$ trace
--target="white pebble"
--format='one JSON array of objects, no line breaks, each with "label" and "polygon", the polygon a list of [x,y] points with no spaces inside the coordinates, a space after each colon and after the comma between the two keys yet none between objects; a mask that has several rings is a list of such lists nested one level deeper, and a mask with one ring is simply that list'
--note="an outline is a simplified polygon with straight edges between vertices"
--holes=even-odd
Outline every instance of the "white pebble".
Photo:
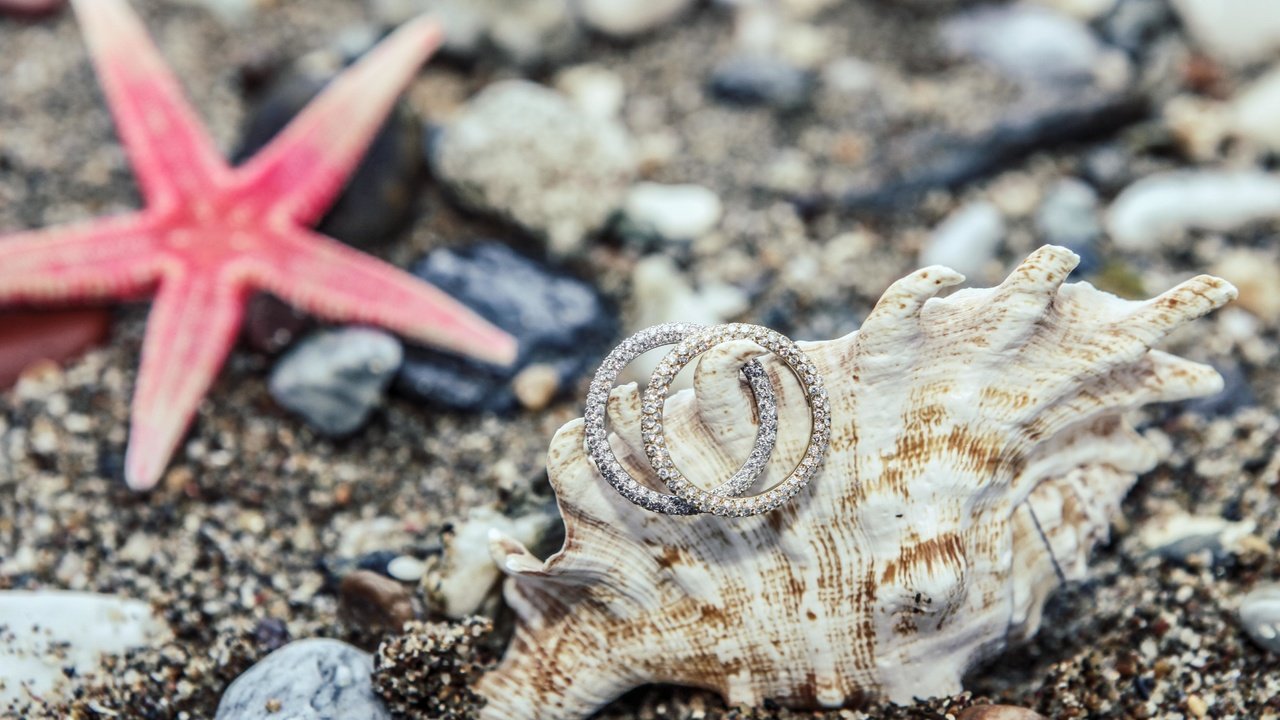
[{"label": "white pebble", "polygon": [[979,275],[992,259],[1006,231],[1004,220],[996,206],[988,202],[976,202],[956,210],[941,224],[936,228],[920,254],[920,265],[941,265],[971,277]]},{"label": "white pebble", "polygon": [[1207,171],[1177,171],[1153,175],[1136,182],[1121,192],[1108,211],[1106,225],[1116,245],[1125,250],[1154,250],[1161,241],[1176,238],[1191,228],[1220,231],[1229,231],[1255,220],[1280,216],[1280,177],[1256,171]]}]

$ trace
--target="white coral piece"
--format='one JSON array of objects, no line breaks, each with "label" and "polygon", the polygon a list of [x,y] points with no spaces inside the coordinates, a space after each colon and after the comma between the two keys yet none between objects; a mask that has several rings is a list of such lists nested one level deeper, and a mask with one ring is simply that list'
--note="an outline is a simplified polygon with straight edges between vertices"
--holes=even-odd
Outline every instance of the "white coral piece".
[{"label": "white coral piece", "polygon": [[[504,595],[518,617],[517,633],[500,666],[482,678],[478,690],[489,700],[483,718],[541,720],[583,718],[634,686],[669,682],[713,689],[735,704],[757,704],[768,698],[797,707],[837,707],[874,695],[900,701],[957,692],[965,669],[1036,631],[1047,594],[1063,580],[1083,577],[1089,550],[1107,536],[1110,520],[1137,475],[1154,467],[1157,453],[1123,418],[1143,404],[1210,395],[1223,381],[1211,368],[1150,349],[1173,329],[1231,300],[1236,289],[1218,278],[1199,276],[1148,302],[1124,301],[1084,283],[1062,284],[1079,259],[1064,248],[1048,246],[1037,251],[997,288],[961,290],[943,299],[933,295],[963,279],[942,266],[919,270],[891,286],[858,332],[836,340],[801,345],[826,378],[833,412],[832,449],[810,488],[777,512],[741,519],[659,516],[632,506],[603,481],[584,451],[581,419],[565,424],[549,447],[549,472],[567,527],[563,549],[543,563],[512,539],[493,538],[494,558],[509,576]],[[750,450],[755,431],[749,395],[737,379],[740,364],[761,351],[748,343],[726,343],[703,356],[692,388],[668,400],[665,429],[676,465],[708,486],[729,476]],[[777,483],[803,451],[808,431],[807,408],[794,378],[773,359],[761,356],[778,388],[780,436],[764,484]],[[615,389],[610,408],[619,458],[633,475],[655,481],[639,445],[639,399],[634,385]]]}]

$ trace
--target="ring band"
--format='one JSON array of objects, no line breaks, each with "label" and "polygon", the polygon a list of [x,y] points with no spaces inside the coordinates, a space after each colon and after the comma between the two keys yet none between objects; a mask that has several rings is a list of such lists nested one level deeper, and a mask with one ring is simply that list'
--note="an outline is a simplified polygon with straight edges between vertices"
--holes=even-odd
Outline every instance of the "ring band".
[{"label": "ring band", "polygon": [[[584,413],[586,429],[586,449],[603,477],[625,498],[635,504],[655,512],[676,515],[687,515],[701,512],[697,507],[681,497],[656,491],[643,485],[630,476],[618,461],[609,444],[606,423],[607,402],[616,377],[626,365],[643,353],[658,347],[679,343],[704,332],[706,327],[692,323],[667,323],[642,330],[620,343],[606,358],[593,378]],[[776,442],[777,423],[776,395],[767,375],[759,361],[751,360],[743,366],[743,372],[755,397],[760,420],[753,451],[741,469],[711,492],[732,496],[741,494],[754,482],[766,465]],[[658,450],[650,446],[649,438],[653,437],[642,421],[642,435],[645,439],[646,455]],[[657,469],[659,477],[666,479],[663,474],[671,471]],[[657,443],[666,442],[659,433]]]},{"label": "ring band", "polygon": [[[725,516],[748,516],[770,511],[780,506],[805,487],[820,467],[829,444],[830,430],[830,411],[826,388],[816,367],[793,341],[768,328],[743,324],[730,324],[706,328],[679,341],[657,367],[646,390],[643,401],[642,429],[647,428],[644,445],[651,464],[673,493],[699,511]],[[731,340],[748,340],[778,356],[799,379],[811,411],[811,432],[805,455],[787,478],[773,488],[757,495],[744,498],[727,496],[695,486],[676,468],[667,449],[662,427],[664,402],[672,380],[693,358],[715,346]]]}]

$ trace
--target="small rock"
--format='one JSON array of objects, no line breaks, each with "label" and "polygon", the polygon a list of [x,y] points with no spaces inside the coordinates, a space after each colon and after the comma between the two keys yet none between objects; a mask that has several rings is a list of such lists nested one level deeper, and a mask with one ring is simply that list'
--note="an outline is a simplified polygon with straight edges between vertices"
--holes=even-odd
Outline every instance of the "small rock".
[{"label": "small rock", "polygon": [[711,190],[702,186],[690,184],[671,185],[643,182],[635,185],[628,193],[624,206],[622,220],[622,233],[643,238],[654,237],[666,241],[694,240],[716,228],[723,211],[719,196]]},{"label": "small rock", "polygon": [[1280,655],[1280,584],[1273,583],[1257,587],[1243,597],[1239,612],[1241,623],[1248,635],[1261,647],[1276,655]]},{"label": "small rock", "polygon": [[1093,80],[1104,55],[1104,48],[1085,25],[1076,19],[1045,7],[1023,4],[980,6],[948,18],[940,30],[944,42],[954,53],[973,56],[994,67],[1007,76],[1030,83],[1051,82],[1088,82]]},{"label": "small rock", "polygon": [[814,88],[813,74],[769,55],[751,54],[734,57],[721,64],[713,71],[710,81],[710,89],[713,96],[724,102],[748,106],[766,106],[785,111],[797,110],[808,105]]},{"label": "small rock", "polygon": [[403,582],[409,582],[413,583],[419,581],[425,572],[426,566],[424,562],[415,557],[408,555],[401,555],[392,559],[386,566],[386,573],[392,577]]},{"label": "small rock", "polygon": [[1280,260],[1272,253],[1249,248],[1236,248],[1225,251],[1213,267],[1212,272],[1234,284],[1239,292],[1237,304],[1267,323],[1274,324],[1280,322]]},{"label": "small rock", "polygon": [[1230,551],[1238,546],[1241,540],[1252,533],[1257,526],[1253,520],[1232,521],[1216,516],[1194,516],[1178,510],[1152,518],[1141,529],[1138,535],[1139,541],[1152,552],[1164,557],[1179,560],[1206,550],[1215,553]]},{"label": "small rock", "polygon": [[[749,305],[749,298],[741,289],[725,284],[708,284],[696,290],[670,257],[663,255],[654,255],[645,258],[636,264],[632,276],[632,299],[631,326],[634,331],[666,322],[684,321],[708,325],[718,324],[746,311]],[[661,353],[648,353],[633,360],[623,373],[623,379],[645,381],[661,359]],[[686,378],[681,376],[672,387],[679,388],[688,384]]]},{"label": "small rock", "polygon": [[373,680],[379,693],[398,718],[476,718],[485,700],[471,689],[492,660],[484,652],[483,643],[492,631],[492,623],[484,618],[470,617],[459,623],[410,623],[402,635],[384,641],[378,649]]},{"label": "small rock", "polygon": [[575,6],[579,17],[590,28],[603,34],[618,38],[630,38],[650,32],[671,22],[691,8],[695,0],[578,0]]},{"label": "small rock", "polygon": [[1080,275],[1091,275],[1102,267],[1102,258],[1097,246],[1097,241],[1102,233],[1098,195],[1091,186],[1077,179],[1068,178],[1061,181],[1049,190],[1035,215],[1036,228],[1043,242],[1064,246],[1076,252],[1081,261],[1074,272]]},{"label": "small rock", "polygon": [[35,696],[52,702],[72,699],[78,689],[97,673],[101,654],[122,654],[131,649],[160,644],[168,639],[169,629],[154,613],[148,603],[112,596],[78,592],[42,590],[38,591],[0,591],[0,711]]},{"label": "small rock", "polygon": [[371,676],[373,669],[372,655],[338,640],[315,638],[295,641],[269,654],[233,681],[222,697],[214,720],[280,720],[284,718],[307,718],[311,720],[391,720],[391,715],[374,692]]},{"label": "small rock", "polygon": [[481,58],[491,50],[504,59],[517,65],[528,67],[562,62],[577,52],[582,40],[582,34],[573,15],[570,0],[374,0],[374,15],[384,24],[393,26],[401,24],[421,14],[430,13],[443,24],[445,38],[444,51],[453,56],[470,60]]},{"label": "small rock", "polygon": [[1206,51],[1221,61],[1241,65],[1264,59],[1280,49],[1280,15],[1273,0],[1232,0],[1228,7],[1220,0],[1173,0],[1172,4],[1188,31]]},{"label": "small rock", "polygon": [[426,348],[410,347],[396,382],[396,389],[409,396],[455,409],[503,411],[514,409],[518,401],[510,382],[521,370],[534,364],[550,365],[558,374],[558,386],[567,387],[594,365],[618,332],[614,314],[594,286],[522,256],[502,244],[484,243],[463,248],[435,250],[413,268],[414,274],[436,286],[517,338],[521,352],[513,366],[502,368]]},{"label": "small rock", "polygon": [[527,546],[534,545],[555,526],[559,519],[553,505],[519,517],[511,518],[489,507],[473,508],[465,520],[454,525],[452,533],[445,537],[445,550],[424,578],[427,600],[432,610],[454,619],[476,614],[484,605],[500,578],[500,571],[493,561],[490,549],[490,534],[496,531]]},{"label": "small rock", "polygon": [[389,334],[369,328],[349,327],[318,332],[305,338],[275,365],[269,383],[270,394],[280,405],[302,417],[306,423],[324,436],[341,436],[349,434],[361,427],[380,404],[385,390],[401,365],[403,350],[398,340]]},{"label": "small rock", "polygon": [[[403,105],[398,106],[379,130],[346,186],[317,227],[318,231],[358,247],[366,248],[386,241],[408,221],[421,173],[418,159],[420,152],[419,138],[413,119]],[[254,100],[248,113],[239,147],[233,157],[236,162],[244,161],[268,144],[327,83],[332,77],[321,73],[294,70],[274,81]]]},{"label": "small rock", "polygon": [[22,17],[36,17],[53,13],[61,9],[65,4],[65,0],[8,0],[0,10],[0,14]]},{"label": "small rock", "polygon": [[438,177],[461,202],[479,211],[489,212],[520,225],[534,234],[546,238],[553,253],[568,254],[580,251],[587,235],[601,228],[620,205],[636,173],[636,159],[630,138],[621,124],[585,115],[560,94],[528,81],[510,80],[492,84],[470,101],[432,143],[429,158]]},{"label": "small rock", "polygon": [[1173,26],[1173,15],[1166,0],[1119,0],[1114,9],[1101,22],[1100,31],[1105,39],[1119,48],[1134,55],[1140,54],[1151,45],[1161,32]]},{"label": "small rock", "polygon": [[343,577],[339,589],[339,612],[345,621],[358,627],[374,632],[398,632],[406,622],[414,619],[415,614],[411,594],[401,582],[369,570],[357,570]]},{"label": "small rock", "polygon": [[580,111],[589,116],[603,120],[610,120],[618,117],[625,99],[625,87],[621,78],[618,74],[601,65],[585,64],[569,68],[556,75],[555,88],[569,98]]},{"label": "small rock", "polygon": [[535,412],[546,408],[559,389],[560,385],[559,373],[553,366],[539,363],[531,365],[520,372],[512,379],[512,389],[521,405],[526,409]]},{"label": "small rock", "polygon": [[1280,177],[1260,172],[1203,170],[1199,171],[1176,171],[1149,176],[1130,185],[1115,200],[1107,213],[1106,226],[1117,246],[1126,250],[1154,250],[1161,241],[1175,238],[1192,228],[1227,232],[1253,221],[1280,216]]},{"label": "small rock", "polygon": [[1029,709],[1007,705],[978,705],[963,710],[956,714],[956,720],[1048,720],[1043,716]]},{"label": "small rock", "polygon": [[996,251],[1006,232],[1004,220],[998,209],[990,202],[976,202],[956,210],[940,225],[936,228],[920,253],[920,265],[943,265],[972,278],[979,277],[994,257]]},{"label": "small rock", "polygon": [[1034,0],[1038,4],[1043,5],[1080,20],[1088,22],[1096,19],[1111,12],[1116,6],[1118,0]]},{"label": "small rock", "polygon": [[1267,150],[1280,153],[1280,122],[1276,122],[1280,115],[1280,65],[1248,86],[1232,103],[1233,126],[1244,137],[1257,143]]},{"label": "small rock", "polygon": [[27,368],[40,361],[64,362],[76,357],[106,340],[111,324],[111,312],[102,308],[63,310],[6,310],[0,313],[0,390],[10,388]]}]

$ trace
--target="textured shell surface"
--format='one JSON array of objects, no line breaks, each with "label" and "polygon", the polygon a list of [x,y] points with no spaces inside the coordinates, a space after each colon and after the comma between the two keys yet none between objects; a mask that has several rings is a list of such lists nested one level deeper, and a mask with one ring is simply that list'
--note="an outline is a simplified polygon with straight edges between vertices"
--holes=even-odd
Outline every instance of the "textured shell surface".
[{"label": "textured shell surface", "polygon": [[[561,427],[549,449],[549,474],[567,528],[563,548],[545,562],[502,534],[491,534],[491,552],[507,577],[504,596],[517,615],[517,632],[500,665],[480,679],[478,691],[487,698],[484,719],[581,719],[639,684],[670,683],[717,690],[731,704],[757,705],[767,699],[798,707],[842,707],[872,696],[901,701],[958,692],[964,670],[1036,631],[1047,595],[1063,581],[1084,577],[1090,548],[1107,536],[1110,522],[1137,476],[1156,465],[1156,452],[1125,419],[1137,406],[1212,394],[1223,385],[1215,370],[1151,348],[1171,331],[1235,298],[1235,288],[1218,278],[1198,276],[1149,301],[1125,301],[1083,283],[1063,283],[1079,259],[1063,247],[1043,246],[999,286],[934,296],[964,279],[945,267],[924,268],[892,284],[858,331],[836,340],[800,344],[825,377],[831,400],[831,448],[809,488],[779,510],[755,517],[667,516],[647,512],[622,499],[601,477],[585,452],[582,420]],[[672,457],[688,477],[709,487],[729,476],[749,453],[757,430],[750,395],[738,377],[742,363],[756,356],[767,366],[778,395],[779,437],[772,461],[756,490],[779,482],[803,454],[810,422],[801,388],[785,367],[749,342],[731,342],[701,356],[692,388],[668,398],[664,423]],[[662,490],[640,447],[640,400],[635,384],[615,388],[608,405],[616,454],[631,474]]]}]

